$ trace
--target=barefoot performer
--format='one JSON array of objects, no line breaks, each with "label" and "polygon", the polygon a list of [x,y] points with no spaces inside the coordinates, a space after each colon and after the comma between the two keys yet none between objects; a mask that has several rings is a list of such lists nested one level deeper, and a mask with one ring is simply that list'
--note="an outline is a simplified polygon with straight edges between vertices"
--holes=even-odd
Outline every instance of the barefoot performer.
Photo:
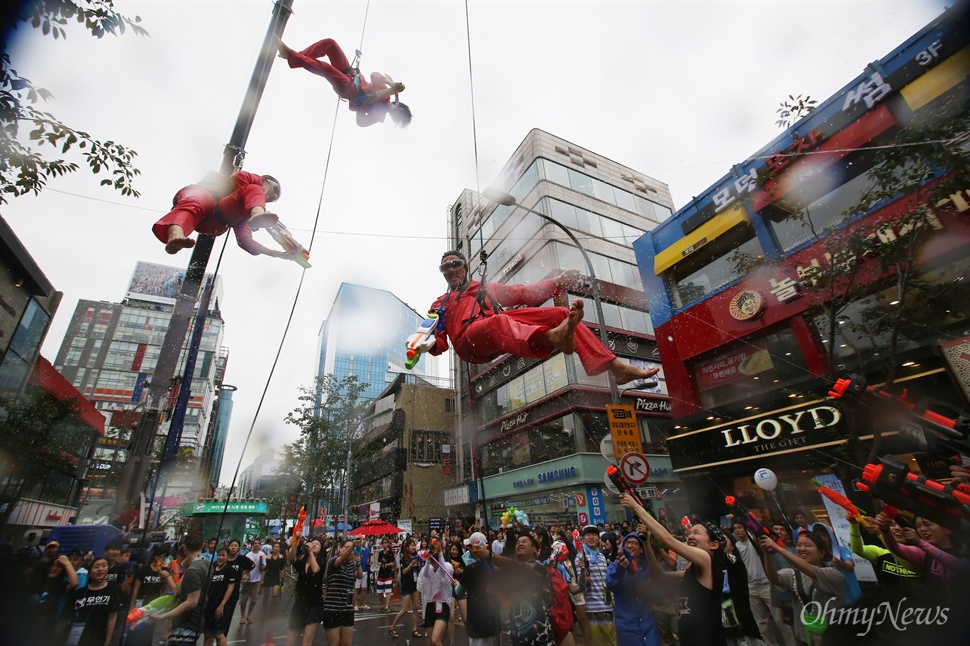
[{"label": "barefoot performer", "polygon": [[[659,372],[659,368],[643,369],[619,360],[581,321],[584,315],[584,302],[577,298],[570,307],[534,307],[578,283],[579,273],[575,270],[568,270],[556,277],[527,286],[487,283],[487,293],[479,281],[469,281],[466,258],[459,251],[446,251],[439,268],[448,285],[448,292],[436,300],[431,309],[444,308],[445,329],[437,333],[434,346],[429,349],[430,354],[439,355],[449,348],[448,340],[460,358],[471,363],[486,363],[505,353],[523,357],[546,358],[556,349],[568,354],[578,353],[586,374],[596,375],[608,370],[620,385],[638,379],[649,379]],[[532,307],[501,312],[497,306],[527,305]]]},{"label": "barefoot performer", "polygon": [[[370,74],[370,82],[364,79],[360,71],[350,63],[338,44],[332,39],[324,39],[299,52],[288,47],[277,36],[277,46],[280,58],[286,59],[291,68],[301,67],[328,80],[339,97],[348,100],[350,110],[355,112],[358,127],[366,127],[384,121],[386,116],[390,115],[395,124],[403,129],[411,122],[411,112],[407,105],[400,102],[398,94],[404,90],[404,85],[393,81],[390,76],[375,72]],[[324,58],[330,59],[325,63]]]},{"label": "barefoot performer", "polygon": [[290,250],[279,251],[268,248],[253,240],[253,229],[274,226],[278,220],[277,216],[265,210],[266,203],[274,201],[280,197],[280,182],[271,176],[239,171],[231,176],[228,191],[221,191],[214,186],[201,184],[184,187],[173,197],[173,210],[153,225],[153,233],[165,246],[166,251],[172,255],[184,248],[194,247],[196,241],[188,237],[193,231],[218,236],[232,228],[239,246],[252,255],[266,255],[279,258],[291,258],[294,253]]}]

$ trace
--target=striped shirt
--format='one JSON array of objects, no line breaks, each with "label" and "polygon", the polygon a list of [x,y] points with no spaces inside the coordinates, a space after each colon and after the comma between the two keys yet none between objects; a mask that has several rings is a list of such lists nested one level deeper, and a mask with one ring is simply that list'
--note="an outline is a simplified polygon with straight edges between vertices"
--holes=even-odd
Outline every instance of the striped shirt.
[{"label": "striped shirt", "polygon": [[[608,565],[606,555],[600,552],[596,563],[593,558],[589,558],[589,573],[590,581],[585,590],[586,613],[613,612],[612,605],[608,604],[605,599],[606,573]],[[585,569],[586,559],[584,554],[578,554],[575,561],[576,570]],[[590,554],[589,548],[583,546],[587,556]]]},{"label": "striped shirt", "polygon": [[353,599],[353,593],[356,576],[357,563],[352,559],[338,567],[336,563],[337,557],[332,557],[328,563],[328,573],[326,581],[326,588],[324,598],[324,611],[329,612],[353,612],[354,608]]}]

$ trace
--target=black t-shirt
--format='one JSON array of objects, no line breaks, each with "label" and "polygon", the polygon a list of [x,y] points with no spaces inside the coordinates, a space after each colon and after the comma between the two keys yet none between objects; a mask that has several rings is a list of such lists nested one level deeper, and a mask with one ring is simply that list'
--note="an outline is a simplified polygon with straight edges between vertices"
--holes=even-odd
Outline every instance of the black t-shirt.
[{"label": "black t-shirt", "polygon": [[167,592],[167,587],[163,582],[159,572],[154,571],[151,567],[146,565],[139,570],[135,576],[135,580],[139,582],[137,607],[148,604],[163,594]]},{"label": "black t-shirt", "polygon": [[[233,569],[236,574],[238,582],[242,583],[242,575],[248,572],[254,568],[255,564],[252,560],[241,555],[237,554],[235,559],[227,562],[227,566]],[[238,601],[241,585],[237,584],[227,605],[233,605]]]},{"label": "black t-shirt", "polygon": [[237,571],[227,564],[220,570],[214,567],[210,578],[210,586],[208,591],[206,609],[211,610],[219,606],[224,598],[229,585],[235,584],[234,592],[240,586],[240,576]]},{"label": "black t-shirt", "polygon": [[77,630],[81,635],[77,646],[104,646],[107,636],[107,626],[110,615],[121,611],[124,606],[123,594],[119,585],[114,583],[109,583],[100,589],[94,590],[88,587],[80,588],[73,591],[71,599],[73,610],[71,632],[73,636]]},{"label": "black t-shirt", "polygon": [[395,562],[395,558],[393,550],[389,549],[387,550],[382,550],[378,555],[378,561],[379,567],[377,577],[379,579],[393,579],[393,571]]},{"label": "black t-shirt", "polygon": [[175,617],[172,624],[172,628],[185,628],[201,633],[203,627],[202,612],[206,597],[206,591],[210,578],[210,569],[211,565],[207,560],[200,558],[192,563],[184,572],[182,576],[179,593],[176,599],[176,605],[180,604],[186,600],[190,594],[196,591],[200,591],[199,601],[196,607]]},{"label": "black t-shirt", "polygon": [[308,567],[309,557],[307,556],[297,561],[294,566],[297,576],[295,588],[295,600],[307,607],[319,606],[323,599],[324,564],[318,560],[319,570],[315,573]]},{"label": "black t-shirt", "polygon": [[494,602],[499,596],[493,588],[495,570],[494,565],[485,560],[479,560],[464,569],[458,580],[466,591],[469,610],[465,623],[468,636],[472,638],[481,639],[499,635],[501,628],[499,609]]},{"label": "black t-shirt", "polygon": [[510,571],[511,577],[507,584],[514,586],[508,591],[515,597],[510,611],[511,625],[512,646],[551,646],[555,643],[551,621],[552,593],[549,574],[545,567],[537,561],[533,561],[529,564],[531,569]]}]

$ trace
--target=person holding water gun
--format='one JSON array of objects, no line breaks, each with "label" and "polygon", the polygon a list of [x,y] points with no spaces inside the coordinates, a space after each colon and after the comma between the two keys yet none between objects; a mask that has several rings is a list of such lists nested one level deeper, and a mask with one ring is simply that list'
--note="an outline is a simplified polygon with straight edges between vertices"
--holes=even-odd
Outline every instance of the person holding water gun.
[{"label": "person holding water gun", "polygon": [[649,602],[649,594],[651,571],[644,553],[644,542],[636,532],[631,532],[624,537],[617,560],[608,566],[606,576],[606,586],[613,593],[616,636],[616,644],[631,644],[659,646],[659,636],[654,615]]},{"label": "person holding water gun", "polygon": [[[465,258],[461,251],[451,250],[443,254],[439,268],[448,286],[448,291],[436,300],[429,311],[444,310],[444,330],[436,334],[436,343],[427,350],[431,355],[440,355],[448,349],[450,343],[459,357],[468,363],[487,363],[505,353],[521,357],[547,358],[556,350],[569,354],[577,353],[588,375],[596,375],[609,371],[620,385],[641,379],[656,383],[651,378],[659,372],[659,368],[643,369],[622,361],[603,345],[593,332],[581,323],[584,316],[583,301],[577,298],[570,307],[537,307],[541,303],[576,286],[580,279],[578,270],[567,270],[553,278],[527,285],[485,284],[470,279]],[[529,307],[512,310],[501,309],[523,304]]]}]

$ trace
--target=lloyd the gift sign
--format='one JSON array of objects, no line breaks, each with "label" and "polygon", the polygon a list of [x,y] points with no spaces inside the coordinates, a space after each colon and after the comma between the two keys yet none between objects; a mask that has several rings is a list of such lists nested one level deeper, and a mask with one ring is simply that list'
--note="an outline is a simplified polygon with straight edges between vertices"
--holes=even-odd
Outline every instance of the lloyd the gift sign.
[{"label": "lloyd the gift sign", "polygon": [[838,408],[824,401],[818,401],[800,407],[784,408],[762,416],[715,426],[681,435],[668,438],[667,443],[675,472],[688,472],[717,465],[758,459],[774,453],[798,451],[819,445],[829,445],[845,442],[845,437],[837,431],[842,415]]}]

